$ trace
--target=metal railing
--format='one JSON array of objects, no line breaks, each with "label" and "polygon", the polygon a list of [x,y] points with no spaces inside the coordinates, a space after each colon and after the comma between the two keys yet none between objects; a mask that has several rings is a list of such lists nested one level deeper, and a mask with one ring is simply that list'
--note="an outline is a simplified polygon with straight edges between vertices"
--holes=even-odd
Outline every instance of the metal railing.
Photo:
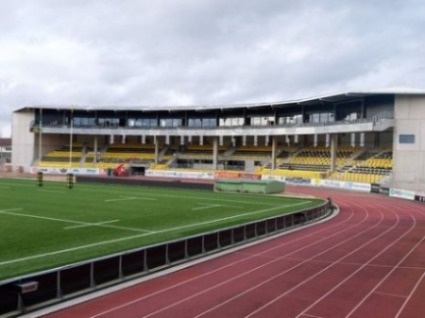
[{"label": "metal railing", "polygon": [[[217,129],[232,130],[236,128],[242,129],[253,128],[259,129],[264,128],[264,129],[275,128],[293,128],[331,126],[345,124],[343,125],[353,124],[375,122],[385,119],[394,119],[394,115],[393,111],[384,111],[369,117],[350,120],[345,119],[336,121],[313,122],[278,123],[263,125],[257,125],[253,124],[249,125],[244,124],[240,125],[222,126],[218,125],[212,126],[162,126],[158,125],[150,126],[137,126],[123,125],[121,126],[116,124],[107,126],[90,124],[84,125],[74,124],[72,128],[77,128],[105,130],[111,130],[109,129],[117,130],[121,129],[130,130],[167,130],[171,129],[190,130],[213,130]],[[36,120],[32,120],[30,123],[30,130],[37,132],[39,128],[57,128],[69,129],[72,125],[57,121],[53,123],[47,123],[43,122],[40,127],[40,123]]]}]

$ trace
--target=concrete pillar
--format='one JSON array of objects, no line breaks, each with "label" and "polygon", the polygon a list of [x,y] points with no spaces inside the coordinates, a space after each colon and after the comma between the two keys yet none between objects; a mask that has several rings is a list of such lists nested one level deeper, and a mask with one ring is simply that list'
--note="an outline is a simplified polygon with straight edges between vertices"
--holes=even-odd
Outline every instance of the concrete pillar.
[{"label": "concrete pillar", "polygon": [[272,139],[272,154],[271,152],[272,169],[273,171],[276,167],[276,161],[277,145],[277,136],[274,136]]},{"label": "concrete pillar", "polygon": [[155,152],[155,164],[158,164],[159,162],[159,141],[157,136],[154,136]]},{"label": "concrete pillar", "polygon": [[96,135],[94,138],[94,144],[93,146],[94,150],[93,163],[95,164],[97,161],[98,145],[98,138]]},{"label": "concrete pillar", "polygon": [[213,169],[216,170],[217,170],[218,160],[218,139],[219,138],[215,137],[213,139]]},{"label": "concrete pillar", "polygon": [[336,157],[337,139],[337,134],[332,134],[330,135],[330,139],[331,151],[330,149],[331,158],[330,171],[333,172],[335,171],[336,167]]}]

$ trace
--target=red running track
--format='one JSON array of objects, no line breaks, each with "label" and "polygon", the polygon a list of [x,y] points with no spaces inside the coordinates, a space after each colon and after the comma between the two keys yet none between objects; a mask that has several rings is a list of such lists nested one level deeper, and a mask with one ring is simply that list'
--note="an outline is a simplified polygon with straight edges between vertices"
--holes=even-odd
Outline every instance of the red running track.
[{"label": "red running track", "polygon": [[425,204],[369,194],[318,189],[291,187],[288,191],[326,197],[331,196],[340,209],[338,216],[326,222],[263,242],[178,271],[167,275],[144,282],[50,314],[45,317],[246,317],[292,317],[307,318],[330,317],[359,317],[363,318],[396,317],[425,317]]}]

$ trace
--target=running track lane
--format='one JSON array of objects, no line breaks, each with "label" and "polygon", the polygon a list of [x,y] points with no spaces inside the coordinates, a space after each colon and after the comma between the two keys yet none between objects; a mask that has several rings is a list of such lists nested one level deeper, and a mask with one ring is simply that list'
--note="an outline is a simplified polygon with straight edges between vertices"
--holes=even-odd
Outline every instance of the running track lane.
[{"label": "running track lane", "polygon": [[341,210],[339,215],[327,222],[269,240],[205,262],[118,291],[45,316],[49,318],[78,317],[277,317],[317,318],[322,317],[340,317],[384,318],[393,317],[408,318],[425,317],[425,210],[425,204],[375,195],[331,190],[291,187],[287,190],[296,193],[311,194],[321,197],[331,197]]}]

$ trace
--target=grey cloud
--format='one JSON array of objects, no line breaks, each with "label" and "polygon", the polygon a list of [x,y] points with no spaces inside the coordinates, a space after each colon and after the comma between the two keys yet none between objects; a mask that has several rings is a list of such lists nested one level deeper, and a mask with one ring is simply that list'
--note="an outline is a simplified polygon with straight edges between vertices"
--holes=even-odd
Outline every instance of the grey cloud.
[{"label": "grey cloud", "polygon": [[425,88],[424,65],[423,58],[425,47],[421,40],[425,22],[425,4],[420,0],[353,1],[211,0],[160,0],[156,1],[110,0],[5,0],[0,3],[0,134],[9,129],[12,109],[30,104],[155,105],[204,104],[223,104],[293,99],[339,91],[408,86],[418,88]]}]

